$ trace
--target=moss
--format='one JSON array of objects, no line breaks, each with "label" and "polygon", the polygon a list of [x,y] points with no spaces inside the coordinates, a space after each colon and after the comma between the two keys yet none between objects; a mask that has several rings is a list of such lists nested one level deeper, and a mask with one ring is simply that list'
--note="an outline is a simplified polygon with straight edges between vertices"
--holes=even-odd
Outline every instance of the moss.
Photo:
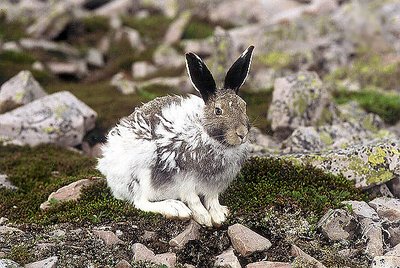
[{"label": "moss", "polygon": [[367,88],[358,92],[349,92],[345,90],[340,90],[335,93],[335,98],[338,103],[343,103],[352,100],[356,100],[366,111],[377,114],[387,123],[392,124],[396,123],[400,118],[400,95],[395,92],[388,92],[371,88]]},{"label": "moss", "polygon": [[237,217],[244,214],[247,216],[261,214],[269,207],[283,208],[284,207],[299,208],[304,211],[318,215],[322,215],[328,208],[339,206],[341,201],[348,200],[359,200],[365,198],[360,190],[356,189],[353,183],[341,176],[335,176],[324,172],[311,166],[295,165],[290,162],[283,160],[271,158],[251,158],[244,166],[237,180],[222,197]]},{"label": "moss", "polygon": [[195,18],[192,18],[190,22],[184,31],[182,37],[182,39],[203,39],[212,36],[212,35],[214,31],[214,27],[208,23],[204,21],[199,20]]},{"label": "moss", "polygon": [[30,253],[29,247],[23,244],[18,244],[20,245],[12,245],[10,252],[5,256],[7,257],[5,258],[10,259],[22,265],[29,263],[35,260],[32,258],[34,257],[32,253]]},{"label": "moss", "polygon": [[277,69],[282,69],[287,68],[291,65],[293,58],[292,56],[288,54],[281,51],[273,51],[263,55],[258,56],[257,61],[261,62],[260,63],[272,68]]}]

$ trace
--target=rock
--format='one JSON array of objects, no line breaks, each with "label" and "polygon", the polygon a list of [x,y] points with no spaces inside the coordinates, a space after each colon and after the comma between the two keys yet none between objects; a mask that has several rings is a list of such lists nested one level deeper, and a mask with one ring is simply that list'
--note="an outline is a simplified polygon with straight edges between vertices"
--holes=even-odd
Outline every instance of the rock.
[{"label": "rock", "polygon": [[214,267],[220,267],[237,268],[241,268],[241,266],[237,257],[236,257],[232,248],[231,248],[220,254],[221,255],[216,256],[216,260],[214,264]]},{"label": "rock", "polygon": [[388,2],[387,4],[383,5],[381,9],[378,11],[382,22],[382,29],[384,38],[391,44],[398,53],[400,52],[400,43],[399,45],[400,37],[400,4],[395,2],[391,2],[393,3]]},{"label": "rock", "polygon": [[15,41],[10,41],[8,42],[4,42],[6,43],[2,44],[1,49],[5,51],[21,52],[21,49]]},{"label": "rock", "polygon": [[124,73],[121,72],[114,75],[111,80],[110,85],[116,87],[118,91],[119,91],[123,94],[126,95],[135,93],[137,90],[137,86],[134,82],[127,79],[125,77]]},{"label": "rock", "polygon": [[[311,265],[309,266],[295,266],[298,267],[310,267],[321,268],[325,268],[325,266],[320,262],[311,256],[306,253],[298,247],[297,246],[293,244],[291,248],[291,255],[295,257],[296,257],[295,261],[296,263],[296,258],[297,259],[304,263],[305,262],[301,260],[305,260],[306,264]],[[294,263],[291,264],[294,265]]]},{"label": "rock", "polygon": [[138,31],[134,29],[127,27],[123,27],[116,35],[116,39],[119,40],[123,38],[126,38],[131,46],[131,47],[140,52],[141,50],[142,52],[145,48],[145,47]]},{"label": "rock", "polygon": [[0,217],[0,226],[3,225],[4,225],[8,222],[8,218],[4,217]]},{"label": "rock", "polygon": [[366,252],[369,256],[373,257],[382,255],[383,254],[383,250],[384,244],[381,224],[376,222],[374,222],[370,219],[366,218],[360,221],[361,224],[363,237],[367,238],[367,243]]},{"label": "rock", "polygon": [[95,158],[98,158],[102,156],[102,143],[97,143],[91,147],[89,143],[85,141],[83,142],[82,143],[82,150],[87,156]]},{"label": "rock", "polygon": [[[140,0],[139,3],[140,7],[146,9],[153,10],[157,10],[159,11],[166,16],[170,18],[176,17],[180,8],[179,1],[175,0]],[[194,7],[196,6],[191,6]]]},{"label": "rock", "polygon": [[54,256],[43,260],[31,263],[25,265],[25,268],[55,268],[57,267],[58,257],[56,256]]},{"label": "rock", "polygon": [[207,39],[203,39],[197,40],[199,39],[189,40],[182,40],[181,43],[182,47],[184,47],[184,51],[191,52],[192,52],[202,57],[206,57],[211,55],[213,52],[212,39],[208,38]]},{"label": "rock", "polygon": [[296,163],[309,164],[315,167],[319,168],[336,175],[341,174],[346,178],[355,182],[356,187],[364,188],[369,188],[373,186],[382,184],[396,177],[400,176],[400,147],[397,140],[393,139],[376,139],[378,140],[368,141],[355,145],[351,145],[344,149],[337,149],[330,151],[318,153],[294,154],[283,155],[279,157]]},{"label": "rock", "polygon": [[262,236],[254,232],[248,228],[240,224],[235,224],[228,227],[228,234],[235,250],[245,257],[250,255],[255,252],[264,251],[270,248],[272,244],[269,240]]},{"label": "rock", "polygon": [[146,81],[140,82],[138,82],[137,87],[140,91],[140,89],[144,89],[147,87],[151,87],[156,85],[159,86],[167,87],[175,89],[183,93],[186,93],[193,92],[193,87],[190,81],[186,76],[181,76],[183,77],[157,77]]},{"label": "rock", "polygon": [[395,178],[388,182],[387,181],[387,185],[390,191],[395,197],[400,198],[400,177],[396,178]]},{"label": "rock", "polygon": [[217,88],[225,79],[226,73],[232,64],[233,60],[234,55],[233,46],[233,41],[230,33],[221,27],[216,27],[214,33],[212,47],[213,47],[211,56],[209,60],[210,64],[210,70],[217,84]]},{"label": "rock", "polygon": [[90,66],[99,67],[99,68],[105,66],[103,54],[98,50],[94,48],[90,48],[87,53],[86,59],[88,63]]},{"label": "rock", "polygon": [[134,62],[132,65],[132,75],[134,79],[139,79],[148,78],[148,77],[153,75],[157,72],[157,68],[153,65],[152,64],[145,61],[137,61],[139,62]]},{"label": "rock", "polygon": [[191,220],[191,221],[184,231],[169,241],[169,245],[175,247],[179,248],[183,248],[189,240],[196,240],[199,236],[200,225],[195,222],[196,221]]},{"label": "rock", "polygon": [[15,190],[19,188],[15,186],[8,180],[7,179],[7,175],[1,174],[0,175],[0,189],[3,188],[13,190]]},{"label": "rock", "polygon": [[386,256],[395,256],[400,257],[400,244],[397,244],[397,245],[389,250],[388,251],[385,255]]},{"label": "rock", "polygon": [[34,100],[42,97],[47,95],[47,94],[36,80],[35,80],[30,71],[21,71],[15,76],[3,84],[0,89],[0,113],[4,113],[17,107],[28,103]]},{"label": "rock", "polygon": [[[282,147],[285,153],[298,152],[303,152],[308,151],[317,152],[322,150],[326,148],[327,144],[324,142],[319,133],[315,127],[299,127],[293,131],[293,132],[287,139],[282,142]],[[331,138],[327,143],[331,143]]]},{"label": "rock", "polygon": [[388,223],[389,222],[385,222],[382,224],[387,231],[389,235],[389,239],[388,239],[391,246],[393,247],[399,244],[400,244],[400,220],[397,220],[399,221]]},{"label": "rock", "polygon": [[51,73],[55,74],[56,75],[72,76],[77,78],[80,79],[86,76],[88,73],[87,65],[85,61],[81,61],[61,62],[49,62],[47,63],[47,67]]},{"label": "rock", "polygon": [[291,75],[283,78],[279,78],[275,80],[272,102],[269,109],[268,118],[271,122],[271,126],[272,130],[284,137],[289,135],[293,130],[301,126],[308,126],[315,125],[322,122],[327,118],[334,116],[325,114],[332,110],[328,107],[332,104],[331,97],[328,92],[323,86],[321,81],[316,73],[310,72],[300,72],[296,75]]},{"label": "rock", "polygon": [[58,43],[41,39],[22,38],[19,42],[22,48],[23,48],[27,50],[36,50],[34,49],[44,50],[48,52],[52,52],[64,54],[67,56],[72,57],[78,57],[79,55],[79,51],[75,48],[71,46],[62,43]]},{"label": "rock", "polygon": [[360,221],[363,219],[370,219],[376,222],[378,222],[380,219],[378,215],[375,210],[371,207],[364,201],[344,201],[343,204],[347,205],[352,215],[356,217]]},{"label": "rock", "polygon": [[118,16],[112,16],[109,21],[109,23],[110,27],[114,30],[117,30],[121,28],[123,24],[123,23],[120,17]]},{"label": "rock", "polygon": [[168,267],[174,267],[176,263],[176,257],[175,253],[172,253],[154,254],[154,252],[150,250],[145,246],[144,245],[139,243],[135,243],[132,247],[133,255],[133,261],[147,261],[152,262],[156,264],[162,264],[167,266]]},{"label": "rock", "polygon": [[74,201],[79,199],[81,192],[83,187],[86,187],[92,185],[97,182],[98,182],[98,178],[95,178],[91,179],[82,179],[65,186],[50,194],[47,201],[43,203],[40,205],[40,209],[45,210],[51,207],[51,204],[54,203],[69,201]]},{"label": "rock", "polygon": [[125,260],[123,260],[119,261],[116,265],[115,268],[130,268],[132,267],[130,263],[129,262]]},{"label": "rock", "polygon": [[400,219],[400,200],[395,198],[379,197],[369,202],[369,205],[374,208],[377,212],[379,216],[385,220],[393,222],[394,221],[396,221]]},{"label": "rock", "polygon": [[320,220],[317,226],[325,236],[331,240],[335,241],[342,240],[347,240],[351,239],[354,235],[357,227],[357,222],[354,217],[348,214],[348,212],[342,209],[330,209]]},{"label": "rock", "polygon": [[278,262],[265,261],[261,261],[259,262],[251,263],[246,266],[246,268],[288,268],[292,267],[290,263]]},{"label": "rock", "polygon": [[79,100],[69,92],[64,91],[43,97],[21,107],[0,116],[0,136],[19,144],[27,144],[33,146],[45,143],[52,143],[63,146],[75,146],[81,143],[84,135],[95,126],[95,121],[97,116],[96,112]]},{"label": "rock", "polygon": [[43,71],[45,70],[45,66],[39,61],[35,61],[32,65],[32,69],[38,71]]},{"label": "rock", "polygon": [[4,235],[5,234],[19,233],[23,233],[23,231],[17,228],[6,226],[0,226],[0,234]]},{"label": "rock", "polygon": [[185,66],[185,62],[184,57],[173,48],[171,46],[165,45],[164,44],[157,47],[153,54],[153,61],[156,65],[156,66],[160,67],[164,69],[180,69],[184,67]]},{"label": "rock", "polygon": [[3,268],[19,268],[23,267],[21,266],[16,262],[12,261],[14,260],[6,259],[0,259],[0,267]]},{"label": "rock", "polygon": [[164,37],[164,44],[169,45],[171,45],[177,43],[181,38],[185,29],[190,21],[191,17],[191,12],[189,11],[185,11],[180,14],[180,16],[173,22],[172,22],[167,31]]},{"label": "rock", "polygon": [[99,230],[93,230],[93,233],[98,237],[104,241],[105,245],[110,246],[112,246],[118,244],[123,244],[124,242],[116,236],[113,232],[109,231]]},{"label": "rock", "polygon": [[398,268],[400,263],[400,257],[396,256],[378,256],[374,258],[372,262],[371,268]]},{"label": "rock", "polygon": [[144,230],[144,233],[142,237],[145,241],[154,241],[157,237],[157,233],[153,231]]},{"label": "rock", "polygon": [[49,235],[53,237],[64,237],[66,233],[65,231],[60,229],[56,229],[56,230],[50,232]]}]

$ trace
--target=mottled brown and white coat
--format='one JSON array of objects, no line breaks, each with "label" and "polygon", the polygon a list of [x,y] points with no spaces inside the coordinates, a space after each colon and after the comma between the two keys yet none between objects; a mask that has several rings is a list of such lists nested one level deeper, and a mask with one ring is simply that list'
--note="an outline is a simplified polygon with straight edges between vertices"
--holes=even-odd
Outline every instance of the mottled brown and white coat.
[{"label": "mottled brown and white coat", "polygon": [[221,224],[226,218],[228,211],[226,207],[220,205],[218,198],[219,194],[226,189],[231,181],[235,178],[247,156],[247,137],[250,127],[249,120],[246,114],[246,102],[236,94],[248,75],[253,49],[251,45],[235,62],[227,73],[223,88],[219,89],[207,67],[201,59],[193,53],[186,53],[186,65],[192,83],[201,96],[189,95],[188,97],[172,96],[157,98],[135,109],[133,113],[119,122],[108,134],[106,143],[103,147],[103,155],[98,162],[98,169],[106,176],[108,185],[116,198],[130,201],[139,209],[163,214],[169,217],[187,218],[192,216],[197,222],[208,226]]}]

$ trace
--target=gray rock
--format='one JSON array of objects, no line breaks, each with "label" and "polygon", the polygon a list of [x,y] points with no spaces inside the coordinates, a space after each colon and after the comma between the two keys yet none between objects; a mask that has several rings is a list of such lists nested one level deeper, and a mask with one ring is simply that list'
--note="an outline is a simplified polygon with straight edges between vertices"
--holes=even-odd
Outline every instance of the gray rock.
[{"label": "gray rock", "polygon": [[38,71],[43,71],[45,70],[45,66],[39,61],[35,61],[32,65],[32,69]]},{"label": "gray rock", "polygon": [[89,65],[96,67],[103,67],[105,64],[103,54],[98,50],[94,48],[90,48],[87,53],[86,59]]},{"label": "gray rock", "polygon": [[388,223],[389,222],[385,222],[382,224],[387,231],[389,235],[389,239],[388,239],[391,246],[393,247],[399,244],[400,244],[400,220],[397,220],[399,221]]},{"label": "gray rock", "polygon": [[400,257],[396,256],[378,256],[374,258],[372,262],[371,268],[398,268],[400,263]]},{"label": "gray rock", "polygon": [[365,218],[360,221],[360,222],[362,229],[362,235],[367,239],[367,243],[366,252],[369,256],[373,257],[382,255],[384,250],[383,251],[384,244],[381,224],[373,221],[371,219]]},{"label": "gray rock", "polygon": [[266,238],[254,232],[248,228],[240,224],[235,224],[228,227],[228,234],[230,238],[232,244],[235,250],[243,256],[247,256],[255,252],[268,250],[272,245],[270,241]]},{"label": "gray rock", "polygon": [[142,52],[145,48],[145,47],[141,38],[140,34],[137,30],[127,27],[123,27],[121,30],[116,33],[116,39],[119,40],[123,38],[126,38],[131,46],[131,47],[140,52],[141,50]]},{"label": "gray rock", "polygon": [[3,225],[4,225],[8,222],[8,218],[4,217],[0,217],[0,226]]},{"label": "gray rock", "polygon": [[7,181],[7,175],[1,174],[0,175],[0,188],[4,188],[12,190],[14,190],[18,189],[17,187],[12,184],[8,179]]},{"label": "gray rock", "polygon": [[237,257],[236,257],[232,248],[231,248],[220,254],[221,255],[216,256],[216,260],[214,264],[214,267],[220,267],[237,268],[241,268],[241,266]]},{"label": "gray rock", "polygon": [[52,143],[64,146],[75,146],[81,143],[84,135],[94,127],[97,115],[96,112],[79,100],[69,92],[64,91],[43,97],[21,107],[0,116],[0,136],[19,144],[27,144],[33,146],[45,143]]},{"label": "gray rock", "polygon": [[131,268],[132,266],[129,262],[125,260],[123,260],[119,261],[116,265],[115,268]]},{"label": "gray rock", "polygon": [[169,241],[169,245],[175,247],[179,248],[183,248],[186,244],[188,242],[191,240],[196,240],[199,236],[200,225],[195,222],[196,221],[191,220],[191,221],[184,231]]},{"label": "gray rock", "polygon": [[3,84],[0,89],[0,113],[4,113],[17,107],[31,102],[36,99],[46,96],[47,94],[36,80],[35,80],[30,71],[21,71],[15,76]]},{"label": "gray rock", "polygon": [[[139,6],[142,8],[152,10],[157,10],[159,11],[166,16],[170,18],[172,18],[176,17],[180,9],[180,6],[179,1],[175,0],[141,0],[137,2],[139,2]],[[192,8],[196,6],[191,6]]]},{"label": "gray rock", "polygon": [[56,256],[54,256],[43,260],[31,263],[25,265],[25,268],[55,268],[57,267],[58,257]]},{"label": "gray rock", "polygon": [[139,62],[134,62],[132,65],[132,75],[134,79],[141,79],[146,78],[153,75],[157,72],[157,68],[153,65],[152,64],[145,61],[137,61]]},{"label": "gray rock", "polygon": [[23,266],[21,266],[16,262],[12,260],[8,259],[0,259],[0,267],[3,268],[20,268]]},{"label": "gray rock", "polygon": [[348,240],[352,238],[355,234],[357,227],[357,220],[346,211],[342,209],[330,209],[320,220],[317,226],[325,236],[331,240],[335,241],[342,240]]},{"label": "gray rock", "polygon": [[8,42],[4,42],[6,43],[2,44],[1,49],[5,51],[7,51],[20,52],[21,50],[21,49],[18,44],[14,41],[10,41]]},{"label": "gray rock", "polygon": [[383,5],[379,12],[380,17],[382,22],[382,27],[383,35],[388,42],[393,45],[393,46],[398,53],[400,52],[400,25],[400,4],[395,1],[394,2]]},{"label": "gray rock", "polygon": [[55,74],[56,75],[66,75],[73,76],[79,79],[83,78],[84,77],[88,74],[88,70],[86,62],[82,60],[77,60],[79,61],[63,62],[49,62],[47,63],[47,67],[51,73]]},{"label": "gray rock", "polygon": [[106,245],[108,246],[112,246],[118,244],[123,244],[124,242],[116,236],[113,232],[109,231],[101,230],[93,230],[93,233],[102,240],[103,240]]},{"label": "gray rock", "polygon": [[269,109],[268,118],[271,122],[271,129],[283,136],[287,136],[295,129],[301,126],[308,126],[325,123],[328,123],[333,115],[326,113],[330,113],[331,97],[328,92],[323,86],[321,81],[316,73],[310,72],[299,72],[298,74],[276,79],[274,87],[272,102]]},{"label": "gray rock", "polygon": [[343,174],[344,177],[355,182],[355,187],[365,188],[369,188],[375,185],[383,184],[392,179],[400,176],[400,147],[397,140],[393,139],[379,139],[355,145],[351,145],[344,149],[338,149],[321,153],[291,154],[280,156],[282,158],[301,164],[309,164],[334,174]]},{"label": "gray rock", "polygon": [[57,238],[64,237],[66,233],[65,231],[60,229],[57,229],[52,231],[48,234],[53,237],[59,237]]},{"label": "gray rock", "polygon": [[377,212],[379,216],[385,220],[390,221],[392,222],[397,221],[400,219],[400,200],[395,198],[379,197],[369,202],[369,205],[374,208]]},{"label": "gray rock", "polygon": [[291,248],[291,256],[293,256],[295,257],[295,261],[291,264],[294,266],[296,262],[299,263],[309,265],[311,266],[296,266],[299,267],[310,267],[321,268],[325,268],[325,266],[320,262],[313,257],[309,255],[302,250],[300,248],[293,244]]},{"label": "gray rock", "polygon": [[157,254],[157,255],[152,251],[142,244],[138,243],[136,243],[132,246],[133,256],[133,261],[147,261],[152,262],[156,264],[162,264],[167,266],[168,267],[174,267],[176,263],[176,255],[177,254],[168,252],[169,253]]},{"label": "gray rock", "polygon": [[34,49],[44,50],[50,52],[54,52],[63,54],[67,56],[74,57],[78,57],[79,55],[79,51],[75,48],[66,44],[62,43],[58,43],[42,39],[41,39],[22,38],[19,42],[22,48],[26,49],[27,50],[36,50]]},{"label": "gray rock", "polygon": [[389,249],[385,255],[386,256],[395,256],[400,257],[400,244],[397,244],[397,245],[390,249]]},{"label": "gray rock", "polygon": [[279,262],[265,261],[261,261],[259,262],[251,263],[246,266],[246,268],[288,268],[292,267],[290,263]]},{"label": "gray rock", "polygon": [[162,44],[164,45],[161,45],[154,51],[153,56],[153,61],[156,65],[165,69],[179,69],[184,67],[185,66],[185,62],[184,57],[173,48],[170,46],[166,45]]},{"label": "gray rock", "polygon": [[148,80],[142,82],[138,82],[136,86],[140,91],[140,89],[144,89],[147,87],[151,87],[156,85],[159,86],[167,87],[175,89],[183,93],[187,93],[192,92],[194,91],[193,87],[190,81],[187,76],[184,76],[180,77],[158,77]]},{"label": "gray rock", "polygon": [[12,227],[8,226],[0,226],[0,234],[4,235],[5,234],[20,233],[20,234],[24,232],[23,231],[17,228]]},{"label": "gray rock", "polygon": [[382,184],[380,185],[376,185],[369,189],[368,188],[368,192],[371,198],[382,197],[382,196],[385,197],[393,198],[394,196],[391,192],[386,184]]},{"label": "gray rock", "polygon": [[213,47],[211,56],[209,60],[208,60],[211,72],[212,73],[218,87],[223,87],[222,82],[223,82],[227,72],[233,62],[232,60],[234,56],[238,56],[233,53],[232,39],[228,31],[225,30],[221,27],[216,27],[213,38],[212,48]]},{"label": "gray rock", "polygon": [[123,94],[126,95],[135,93],[137,90],[137,84],[132,81],[131,81],[126,78],[125,79],[125,74],[120,72],[114,75],[111,80],[110,85],[116,87],[118,91],[119,91]]},{"label": "gray rock", "polygon": [[341,203],[348,205],[351,213],[354,216],[360,221],[363,219],[370,219],[376,222],[378,222],[380,219],[378,215],[375,210],[371,207],[364,201],[345,201]]},{"label": "gray rock", "polygon": [[181,38],[185,29],[190,21],[192,15],[190,11],[183,11],[179,16],[174,22],[172,22],[167,31],[164,37],[164,44],[169,45],[171,45],[177,43]]},{"label": "gray rock", "polygon": [[400,177],[396,178],[395,178],[388,182],[387,181],[387,185],[390,191],[395,197],[400,198]]},{"label": "gray rock", "polygon": [[145,241],[154,241],[157,237],[157,233],[153,231],[144,230],[144,233],[142,237]]},{"label": "gray rock", "polygon": [[130,0],[116,0],[114,1],[110,1],[106,4],[96,9],[94,13],[97,15],[111,17],[118,15],[126,14],[131,10],[134,8],[135,2]]},{"label": "gray rock", "polygon": [[212,38],[206,38],[208,39],[203,39],[197,40],[199,39],[189,40],[182,40],[180,44],[184,47],[184,51],[191,52],[193,52],[203,57],[207,57],[213,53]]},{"label": "gray rock", "polygon": [[94,177],[90,179],[82,179],[69,184],[61,188],[54,192],[49,195],[48,200],[40,205],[40,209],[45,210],[51,207],[51,204],[54,203],[69,201],[73,201],[78,200],[81,194],[81,192],[83,188],[94,184],[98,182],[100,179],[96,177]]}]

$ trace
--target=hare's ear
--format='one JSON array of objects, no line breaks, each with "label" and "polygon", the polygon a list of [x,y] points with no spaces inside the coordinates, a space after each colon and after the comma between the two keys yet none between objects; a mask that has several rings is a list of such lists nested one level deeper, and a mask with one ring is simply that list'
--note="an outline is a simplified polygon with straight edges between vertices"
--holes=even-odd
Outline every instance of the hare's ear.
[{"label": "hare's ear", "polygon": [[216,84],[212,75],[209,70],[205,64],[200,58],[200,57],[193,53],[189,52],[190,53],[186,53],[186,63],[187,71],[189,75],[191,81],[196,90],[200,93],[204,101],[207,102],[211,96],[215,94],[216,90]]},{"label": "hare's ear", "polygon": [[233,89],[237,94],[239,89],[243,84],[248,74],[250,67],[253,49],[254,49],[254,46],[249,46],[251,47],[247,48],[235,62],[228,71],[224,82],[224,89]]}]

